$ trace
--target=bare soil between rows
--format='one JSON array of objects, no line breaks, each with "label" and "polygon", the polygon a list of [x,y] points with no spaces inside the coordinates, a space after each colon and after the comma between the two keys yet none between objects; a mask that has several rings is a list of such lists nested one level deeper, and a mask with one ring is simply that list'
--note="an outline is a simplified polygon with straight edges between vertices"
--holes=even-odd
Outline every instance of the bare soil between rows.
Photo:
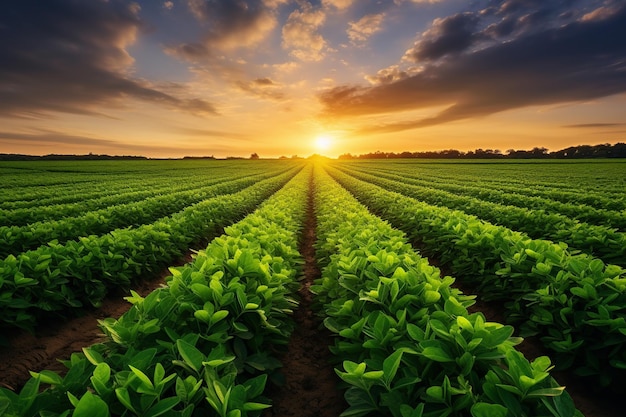
[{"label": "bare soil between rows", "polygon": [[310,184],[308,197],[307,214],[300,247],[300,252],[304,259],[303,275],[299,292],[300,304],[294,314],[296,327],[291,337],[285,354],[280,359],[283,364],[282,372],[285,378],[284,386],[271,388],[269,395],[273,401],[273,406],[264,413],[262,417],[337,417],[348,407],[343,397],[343,392],[336,387],[339,379],[330,363],[332,356],[328,348],[333,342],[331,333],[323,327],[320,319],[311,308],[313,301],[313,295],[308,288],[321,274],[316,262],[314,245],[316,241],[316,218],[313,205],[312,184]]},{"label": "bare soil between rows", "polygon": [[[111,294],[104,300],[101,308],[84,310],[81,316],[67,319],[58,319],[52,317],[46,322],[39,325],[34,334],[24,331],[14,331],[7,335],[9,346],[0,348],[0,386],[14,390],[19,390],[27,381],[30,377],[29,371],[51,370],[64,374],[67,369],[60,361],[69,359],[72,353],[80,352],[83,348],[102,341],[104,336],[98,325],[98,321],[109,317],[118,318],[130,308],[131,304],[122,298],[131,294],[119,294]],[[143,279],[132,288],[142,296],[146,296],[164,283],[169,272],[166,268],[160,275],[152,279]],[[191,260],[190,254],[177,264],[181,265]]]},{"label": "bare soil between rows", "polygon": [[[313,296],[309,290],[310,284],[321,275],[315,259],[316,224],[311,187],[309,191],[309,198],[306,221],[300,248],[305,261],[299,294],[300,304],[293,316],[297,326],[282,358],[285,383],[282,387],[272,386],[269,393],[274,405],[264,413],[262,417],[338,417],[347,407],[342,392],[337,385],[339,381],[333,369],[329,347],[333,342],[330,332],[324,329],[312,308]],[[18,391],[30,376],[29,371],[53,370],[63,374],[65,367],[58,361],[104,339],[97,321],[109,317],[120,317],[131,305],[122,298],[128,294],[115,294],[105,299],[101,308],[87,311],[80,317],[64,320],[51,320],[38,328],[35,335],[20,331],[7,335],[10,342],[10,347],[0,347],[0,386]],[[556,380],[563,385],[572,397],[577,408],[587,417],[623,417],[625,413],[619,397],[611,394],[600,395],[591,387],[567,372],[551,372]],[[496,304],[482,302],[479,297],[472,311],[481,311],[488,320],[502,323],[504,319],[503,309]],[[133,288],[143,297],[163,284],[169,272],[166,268],[159,277],[142,281]],[[529,360],[547,354],[538,342],[527,338],[518,348]],[[456,285],[465,293],[473,294],[471,288],[464,287],[459,278]],[[191,252],[177,264],[182,265],[191,260]],[[442,268],[442,274],[454,275]],[[440,267],[436,260],[430,259],[431,263]]]}]

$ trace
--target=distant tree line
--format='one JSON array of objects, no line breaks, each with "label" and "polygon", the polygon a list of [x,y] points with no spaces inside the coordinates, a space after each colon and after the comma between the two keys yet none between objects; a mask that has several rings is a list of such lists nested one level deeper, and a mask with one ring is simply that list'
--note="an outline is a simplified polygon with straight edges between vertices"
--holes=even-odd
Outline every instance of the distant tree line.
[{"label": "distant tree line", "polygon": [[74,155],[52,154],[39,156],[20,154],[12,154],[0,153],[0,160],[9,161],[19,161],[42,160],[144,160],[149,158],[142,156],[128,156],[124,155],[120,156],[115,155],[93,154],[92,153],[85,155]]},{"label": "distant tree line", "polygon": [[[375,159],[398,158],[453,159],[534,159],[593,158],[626,158],[626,144],[619,142],[613,145],[607,143],[596,145],[582,145],[569,147],[558,151],[550,152],[546,147],[535,147],[530,150],[521,150],[509,149],[504,153],[497,149],[478,149],[465,152],[453,149],[437,151],[412,152],[406,151],[398,153],[378,151],[366,154],[354,155],[348,153],[340,155],[338,159]],[[135,160],[158,159],[180,159],[182,158],[149,158],[144,156],[112,155],[100,154],[74,155],[52,154],[40,156],[21,154],[14,154],[0,153],[0,161],[60,160]],[[182,159],[221,159],[212,156],[186,156]],[[304,159],[296,155],[290,157],[282,156],[278,159]],[[261,157],[256,153],[252,153],[248,159],[257,160]],[[247,159],[239,156],[229,156],[223,159]]]},{"label": "distant tree line", "polygon": [[608,144],[572,146],[558,151],[550,152],[544,147],[536,147],[530,150],[520,150],[510,149],[503,153],[497,149],[479,149],[465,152],[453,149],[439,151],[411,152],[405,151],[400,153],[376,151],[376,152],[358,155],[353,155],[349,153],[340,155],[338,159],[375,159],[398,158],[465,159],[535,159],[540,158],[547,159],[552,158],[556,159],[571,158],[626,158],[626,144],[619,142],[613,145]]},{"label": "distant tree line", "polygon": [[[101,154],[96,154],[90,153],[86,155],[66,154],[52,154],[39,156],[20,154],[12,154],[0,153],[0,161],[20,161],[43,160],[52,160],[56,161],[71,160],[145,160],[149,159],[166,160],[182,159],[180,158],[150,158],[143,156],[121,156]],[[211,160],[220,159],[212,156],[184,156],[182,160]],[[248,159],[257,160],[261,157],[256,153],[252,153]],[[238,160],[246,158],[238,156],[227,156],[225,159],[229,160],[234,159]]]}]

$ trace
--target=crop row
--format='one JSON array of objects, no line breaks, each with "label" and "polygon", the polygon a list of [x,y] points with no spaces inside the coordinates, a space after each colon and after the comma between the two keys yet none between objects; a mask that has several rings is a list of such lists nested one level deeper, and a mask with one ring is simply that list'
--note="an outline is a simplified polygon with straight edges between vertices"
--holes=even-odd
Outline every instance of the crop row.
[{"label": "crop row", "polygon": [[562,215],[547,212],[543,210],[536,210],[488,202],[473,197],[461,196],[433,188],[413,185],[398,177],[394,180],[388,179],[373,175],[350,170],[343,172],[348,172],[351,176],[416,199],[426,203],[460,210],[466,213],[475,215],[481,219],[525,233],[534,238],[543,238],[559,242],[564,242],[573,248],[592,254],[608,262],[626,266],[626,234],[614,230],[604,226],[598,226],[579,222]]},{"label": "crop row", "polygon": [[62,245],[52,242],[35,250],[8,257],[0,263],[0,327],[19,327],[30,329],[36,324],[39,318],[52,312],[66,314],[69,310],[89,304],[98,305],[111,288],[127,288],[132,281],[141,276],[153,273],[182,255],[193,243],[214,235],[223,227],[242,217],[282,186],[295,174],[298,168],[294,168],[288,172],[259,182],[238,192],[204,200],[168,217],[163,218],[151,224],[132,229],[119,229],[101,236],[91,235]]},{"label": "crop row", "polygon": [[[79,186],[95,182],[94,178],[74,176],[70,177],[52,174],[44,171],[36,170],[28,170],[21,168],[9,168],[3,163],[0,167],[0,172],[3,179],[0,184],[9,192],[0,199],[0,207],[6,202],[19,200],[21,195],[28,194],[30,190],[39,189],[42,193],[49,194],[46,188],[62,187],[67,190],[73,186]],[[21,191],[29,188],[28,192]]]},{"label": "crop row", "polygon": [[162,217],[168,216],[189,206],[210,198],[240,190],[259,181],[282,173],[273,172],[237,179],[224,181],[205,187],[188,191],[175,192],[164,195],[155,196],[138,202],[116,205],[87,213],[77,217],[70,217],[58,220],[39,222],[23,226],[0,227],[0,259],[10,254],[16,255],[22,252],[36,248],[53,240],[62,243],[82,236],[99,235],[115,229],[151,223]]},{"label": "crop row", "polygon": [[429,205],[408,197],[356,179],[331,168],[330,173],[365,204],[408,234],[413,241],[418,242],[425,253],[437,257],[439,261],[488,299],[504,301],[510,321],[519,324],[522,335],[538,335],[545,346],[554,353],[553,359],[559,368],[574,368],[578,374],[594,377],[603,386],[623,387],[626,365],[626,273],[620,266],[604,264],[601,260],[586,254],[571,254],[564,245],[545,240],[534,240],[504,227],[490,224],[458,211]]},{"label": "crop row", "polygon": [[281,363],[270,353],[286,342],[294,325],[289,317],[297,303],[293,295],[298,286],[296,278],[302,261],[297,249],[299,232],[304,219],[307,181],[311,171],[306,169],[244,220],[226,229],[225,234],[215,239],[186,266],[173,269],[166,286],[143,298],[134,293],[128,299],[134,306],[118,319],[106,319],[100,322],[108,341],[84,349],[65,363],[69,370],[64,377],[49,371],[35,373],[19,394],[0,388],[0,410],[8,417],[36,415],[85,417],[138,415],[152,417],[161,415],[186,417],[205,416],[236,417],[257,416],[269,405],[263,395],[266,382]]},{"label": "crop row", "polygon": [[[471,178],[471,185],[484,189],[497,190],[507,193],[519,193],[565,203],[582,204],[601,209],[621,211],[626,209],[626,197],[623,192],[624,187],[623,180],[624,165],[620,163],[560,164],[524,164],[506,163],[484,164],[436,164],[426,164],[406,161],[398,164],[369,162],[360,164],[356,163],[346,165],[358,167],[364,167],[392,172],[412,178],[419,177],[435,183],[453,183],[459,185],[468,185]],[[602,181],[602,190],[598,189],[598,179]]]},{"label": "crop row", "polygon": [[[7,187],[5,193],[0,201],[0,208],[7,210],[36,207],[41,203],[46,205],[80,201],[81,198],[89,199],[108,194],[109,190],[116,192],[123,192],[131,190],[136,190],[142,187],[150,188],[157,183],[140,177],[121,176],[121,178],[114,177],[106,178],[106,182],[102,181],[102,176],[95,176],[83,177],[81,182],[67,174],[53,173],[40,174],[41,176],[57,178],[58,184],[46,185],[39,185],[35,178],[23,177],[19,175],[14,175],[6,179]],[[18,187],[9,187],[10,182],[12,184],[19,183],[24,184]]]},{"label": "crop row", "polygon": [[[442,179],[446,178],[461,181],[471,178],[493,188],[505,187],[509,189],[519,187],[541,193],[557,191],[558,196],[566,197],[566,201],[571,198],[582,198],[592,203],[592,198],[584,197],[588,192],[591,197],[601,197],[603,201],[611,201],[606,196],[622,196],[623,182],[624,162],[620,160],[606,161],[594,160],[580,161],[558,161],[535,161],[527,163],[516,163],[512,161],[505,161],[493,163],[483,163],[453,164],[439,171],[437,175]],[[599,178],[602,182],[603,190],[598,190],[597,186]],[[625,198],[620,198],[622,206],[626,203]],[[561,196],[560,191],[565,192]]]},{"label": "crop row", "polygon": [[[82,164],[67,164],[59,167],[60,171],[42,172],[36,171],[36,175],[28,174],[28,166],[35,170],[40,163],[35,162],[25,166],[22,173],[4,176],[0,176],[0,185],[5,192],[0,196],[0,209],[9,210],[24,208],[36,208],[42,205],[51,205],[85,201],[108,195],[122,194],[133,191],[158,189],[164,186],[170,189],[182,190],[188,185],[193,187],[212,177],[237,177],[241,173],[256,174],[277,169],[285,169],[290,166],[288,162],[277,168],[277,164],[268,165],[263,161],[254,161],[260,163],[251,163],[247,161],[232,162],[228,164],[207,163],[197,164],[179,161],[154,161],[146,166],[128,161],[124,165],[107,164],[107,161],[100,161],[93,168],[98,170],[93,172],[83,172]],[[44,179],[57,181],[58,185],[44,185],[39,183]],[[179,163],[171,166],[165,162]],[[23,184],[17,188],[14,184]]]},{"label": "crop row", "polygon": [[424,189],[434,189],[441,190],[436,198],[443,202],[449,198],[456,199],[462,204],[472,206],[472,196],[482,201],[535,210],[541,210],[547,213],[557,213],[579,221],[597,225],[603,225],[622,230],[626,230],[626,212],[621,211],[601,209],[586,205],[569,202],[565,203],[555,200],[549,196],[540,197],[531,195],[532,190],[523,187],[490,189],[485,187],[478,181],[473,180],[471,186],[466,179],[461,183],[447,180],[438,180],[421,175],[417,179],[409,170],[397,170],[391,171],[382,169],[376,170],[369,169],[365,171],[356,165],[346,167],[352,172],[356,171],[365,172],[396,181],[400,181]]},{"label": "crop row", "polygon": [[571,399],[549,374],[552,365],[547,357],[541,357],[529,363],[513,346],[521,340],[512,337],[513,327],[485,321],[481,313],[467,313],[473,297],[463,295],[451,286],[453,278],[440,276],[440,272],[413,251],[404,234],[373,215],[327,175],[321,172],[316,175],[315,196],[318,230],[318,256],[323,267],[322,276],[311,289],[326,313],[325,325],[338,336],[332,350],[343,362],[343,368],[335,371],[349,387],[344,396],[351,407],[341,416],[362,416],[370,414],[398,417],[428,417],[470,414],[474,417],[568,416],[581,415],[575,408]]},{"label": "crop row", "polygon": [[170,194],[174,192],[189,191],[213,185],[226,180],[233,180],[242,177],[241,173],[236,173],[225,171],[217,171],[211,176],[194,178],[188,182],[181,183],[179,178],[170,179],[166,178],[150,183],[140,179],[134,184],[130,179],[124,178],[84,190],[74,189],[64,191],[57,191],[53,197],[31,201],[13,202],[21,207],[10,209],[4,207],[0,214],[0,224],[4,226],[20,226],[36,222],[77,216],[84,213],[115,205],[131,203],[160,195]]}]

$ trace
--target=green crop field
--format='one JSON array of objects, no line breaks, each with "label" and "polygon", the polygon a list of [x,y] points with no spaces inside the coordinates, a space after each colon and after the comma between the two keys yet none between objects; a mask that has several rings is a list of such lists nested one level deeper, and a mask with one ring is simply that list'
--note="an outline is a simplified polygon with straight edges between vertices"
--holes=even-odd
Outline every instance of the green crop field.
[{"label": "green crop field", "polygon": [[[0,336],[6,345],[15,331],[38,333],[41,324],[52,317],[64,321],[105,303],[110,292],[125,290],[130,309],[119,318],[105,318],[99,324],[105,338],[64,359],[67,372],[34,369],[23,386],[0,388],[0,416],[260,416],[272,405],[270,386],[280,383],[281,352],[298,324],[293,320],[303,273],[306,218],[313,216],[315,261],[321,272],[310,283],[314,311],[335,340],[330,347],[337,383],[345,392],[345,416],[441,417],[583,416],[568,391],[552,376],[555,369],[619,396],[626,388],[626,160],[563,161],[524,161],[342,160],[212,160],[64,161],[0,162]],[[137,283],[170,268],[163,285],[144,298],[131,289]],[[523,338],[532,337],[547,354],[528,360],[518,347]],[[488,321],[475,300],[501,306],[501,322]],[[194,259],[181,267],[171,266],[191,250]]]}]

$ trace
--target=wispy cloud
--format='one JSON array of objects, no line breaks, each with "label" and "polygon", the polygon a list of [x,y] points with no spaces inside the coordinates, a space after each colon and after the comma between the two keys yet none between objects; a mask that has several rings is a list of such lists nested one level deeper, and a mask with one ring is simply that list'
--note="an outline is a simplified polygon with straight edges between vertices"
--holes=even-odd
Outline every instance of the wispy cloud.
[{"label": "wispy cloud", "polygon": [[[217,152],[222,153],[232,152],[233,148],[227,144],[211,144],[199,139],[196,143],[185,143],[184,149],[179,146],[166,146],[154,144],[140,144],[128,142],[123,142],[82,135],[74,135],[52,130],[43,130],[29,133],[10,132],[8,131],[0,132],[0,146],[7,147],[19,143],[28,143],[29,154],[68,153],[65,149],[73,149],[70,153],[83,154],[90,152],[101,153],[120,154],[120,150],[123,154],[146,155],[157,153],[167,155],[209,155]],[[225,132],[209,131],[199,132],[189,131],[185,132],[183,128],[179,133],[183,133],[200,138],[204,136],[217,136],[230,139],[228,140],[245,138],[237,134],[229,134]]]},{"label": "wispy cloud", "polygon": [[282,100],[286,98],[285,93],[281,90],[281,86],[270,78],[264,77],[262,78],[258,78],[247,82],[241,81],[236,85],[243,91],[265,99],[276,100]]},{"label": "wispy cloud", "polygon": [[354,2],[354,0],[322,0],[322,2],[323,6],[327,7],[331,7],[331,6],[337,9],[342,10],[349,8]]},{"label": "wispy cloud", "polygon": [[172,129],[175,133],[190,136],[220,138],[236,140],[249,140],[251,139],[249,135],[235,132],[206,129],[196,128],[182,127],[178,127]]},{"label": "wispy cloud", "polygon": [[593,128],[606,128],[621,127],[626,126],[626,123],[586,123],[582,124],[575,124],[565,125],[562,127],[569,128],[575,128],[579,129],[580,128],[584,129]]},{"label": "wispy cloud", "polygon": [[372,35],[381,30],[381,26],[385,16],[384,12],[377,14],[370,14],[363,17],[355,22],[349,22],[349,28],[347,31],[348,36],[353,45],[359,45],[364,43]]},{"label": "wispy cloud", "polygon": [[65,133],[52,131],[41,131],[34,133],[4,132],[0,132],[0,142],[7,142],[14,141],[21,142],[31,142],[52,144],[65,145],[81,145],[112,146],[117,146],[118,142],[111,140],[79,135],[73,135]]},{"label": "wispy cloud", "polygon": [[327,42],[324,38],[318,31],[325,21],[326,17],[325,11],[319,8],[314,8],[309,2],[303,2],[301,8],[292,12],[282,29],[283,48],[290,50],[291,55],[303,61],[319,61],[324,58],[327,46]]}]

